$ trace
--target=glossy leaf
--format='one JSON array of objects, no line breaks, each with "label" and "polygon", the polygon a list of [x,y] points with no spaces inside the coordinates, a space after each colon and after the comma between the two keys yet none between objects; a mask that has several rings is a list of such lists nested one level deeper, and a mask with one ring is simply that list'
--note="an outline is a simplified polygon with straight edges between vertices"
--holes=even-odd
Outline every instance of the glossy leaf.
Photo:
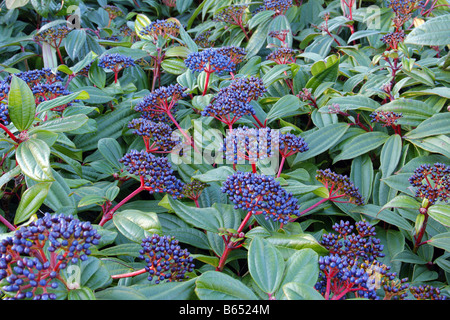
[{"label": "glossy leaf", "polygon": [[250,244],[248,255],[249,271],[252,277],[261,290],[271,294],[275,292],[280,284],[285,267],[283,256],[270,242],[259,237],[255,237]]},{"label": "glossy leaf", "polygon": [[33,94],[31,90],[25,81],[13,75],[11,82],[10,89],[8,97],[8,105],[9,115],[11,120],[19,131],[23,131],[29,128],[33,123],[35,115],[35,103]]}]

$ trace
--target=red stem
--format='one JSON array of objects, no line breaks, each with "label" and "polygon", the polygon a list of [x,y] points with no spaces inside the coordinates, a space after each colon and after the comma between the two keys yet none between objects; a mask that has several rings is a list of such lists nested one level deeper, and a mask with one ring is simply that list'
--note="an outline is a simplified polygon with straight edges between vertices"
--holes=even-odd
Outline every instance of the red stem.
[{"label": "red stem", "polygon": [[0,123],[0,128],[2,128],[9,136],[14,142],[19,143],[22,141],[20,140],[14,136],[14,135],[7,127]]},{"label": "red stem", "polygon": [[141,269],[133,272],[123,274],[113,275],[112,274],[111,278],[116,279],[131,277],[136,276],[142,274],[146,272],[146,269],[144,268]]},{"label": "red stem", "polygon": [[113,217],[114,214],[118,209],[132,198],[145,189],[144,188],[142,182],[140,186],[130,194],[121,201],[114,207],[110,210],[103,214],[103,216],[99,224],[101,226],[102,226]]},{"label": "red stem", "polygon": [[0,221],[12,231],[15,231],[16,229],[16,227],[12,225],[9,221],[7,221],[5,217],[3,217],[0,213]]},{"label": "red stem", "polygon": [[205,86],[202,96],[204,96],[206,94],[208,87],[210,75],[211,74],[210,72],[206,72],[206,77]]},{"label": "red stem", "polygon": [[285,160],[286,159],[283,155],[282,158],[279,169],[277,176],[277,178],[279,178],[281,174]]},{"label": "red stem", "polygon": [[[219,261],[219,265],[217,266],[216,271],[222,271],[226,261],[227,257],[229,253],[234,247],[229,243],[230,242],[226,243],[226,247]],[[242,231],[250,219],[252,215],[252,211],[249,211],[239,227],[237,231],[238,235]]]}]

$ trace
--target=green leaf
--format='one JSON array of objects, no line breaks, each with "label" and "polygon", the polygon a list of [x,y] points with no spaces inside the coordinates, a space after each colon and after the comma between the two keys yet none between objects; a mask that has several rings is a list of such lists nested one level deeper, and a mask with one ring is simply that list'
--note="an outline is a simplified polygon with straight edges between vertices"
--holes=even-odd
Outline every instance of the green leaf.
[{"label": "green leaf", "polygon": [[448,135],[436,135],[438,136],[433,136],[422,139],[405,139],[420,148],[433,153],[439,153],[449,158],[450,158],[450,139]]},{"label": "green leaf", "polygon": [[441,224],[447,227],[450,227],[450,206],[448,205],[444,205],[436,204],[429,207],[428,212],[429,216],[440,223]]},{"label": "green leaf", "polygon": [[230,175],[234,174],[234,170],[231,168],[227,166],[223,166],[218,168],[212,169],[203,174],[197,174],[193,176],[192,177],[192,178],[206,183],[210,182],[221,181],[225,181],[228,177]]},{"label": "green leaf", "polygon": [[14,219],[14,224],[19,224],[27,220],[40,208],[46,197],[49,191],[52,182],[41,182],[29,188],[23,193],[16,212]]},{"label": "green leaf", "polygon": [[318,61],[312,66],[311,71],[313,73],[313,77],[306,83],[306,88],[311,88],[313,92],[321,84],[327,82],[336,82],[339,71],[339,63],[340,59],[337,56],[333,55],[327,58],[326,62],[322,61]]},{"label": "green leaf", "polygon": [[355,158],[352,162],[351,166],[350,179],[355,185],[359,190],[364,199],[369,199],[372,192],[373,181],[374,177],[374,173],[373,164],[371,158],[367,155],[363,155]]},{"label": "green leaf", "polygon": [[285,267],[283,256],[270,242],[260,237],[256,237],[251,241],[248,253],[248,260],[249,272],[256,283],[264,292],[272,294],[276,291],[280,284]]},{"label": "green leaf", "polygon": [[380,158],[380,169],[382,173],[383,178],[390,176],[395,170],[397,166],[401,156],[402,152],[402,139],[399,134],[394,134],[388,138],[382,148]]},{"label": "green leaf", "polygon": [[49,159],[50,153],[50,149],[47,144],[43,141],[38,139],[30,139],[21,143],[20,143],[16,151],[16,159],[23,173],[30,178],[36,181],[52,181],[54,180],[52,176]]},{"label": "green leaf", "polygon": [[352,159],[360,155],[365,154],[370,151],[378,147],[384,143],[390,136],[383,132],[374,131],[370,131],[353,137],[343,143],[340,154],[334,158],[333,163],[343,160]]},{"label": "green leaf", "polygon": [[437,46],[446,45],[450,43],[450,14],[444,15],[432,18],[421,25],[415,28],[413,28],[404,41],[405,44],[411,44],[431,46]]},{"label": "green leaf", "polygon": [[276,119],[289,116],[295,113],[300,107],[300,99],[296,96],[290,95],[286,95],[280,99],[272,106],[267,114],[266,118],[269,123]]},{"label": "green leaf", "polygon": [[97,87],[103,89],[105,88],[106,82],[106,73],[104,69],[98,66],[98,59],[97,59],[95,60],[94,60],[89,68],[88,75],[89,80]]},{"label": "green leaf", "polygon": [[78,289],[73,289],[68,291],[68,300],[96,300],[94,293],[90,288],[86,287],[82,287]]},{"label": "green leaf", "polygon": [[291,282],[283,286],[283,291],[286,296],[288,300],[324,300],[324,298],[313,286],[295,282]]},{"label": "green leaf", "polygon": [[56,107],[61,106],[74,101],[74,100],[79,99],[77,100],[84,99],[89,99],[89,94],[85,91],[80,91],[67,95],[58,97],[51,100],[48,100],[41,103],[37,106],[36,110],[36,114],[38,114]]},{"label": "green leaf", "polygon": [[159,300],[171,301],[174,300],[195,300],[196,298],[194,290],[195,290],[195,283],[196,279],[191,279],[191,280],[180,282],[164,282],[157,285],[134,285],[133,288],[137,288],[138,292],[142,294],[152,301]]},{"label": "green leaf", "polygon": [[252,290],[246,286],[240,281],[222,272],[210,271],[204,273],[196,279],[196,286],[195,291],[198,297],[202,300],[257,300],[258,298]]},{"label": "green leaf", "polygon": [[398,195],[383,206],[380,210],[380,211],[384,210],[388,208],[402,208],[413,209],[417,210],[421,207],[421,203],[409,196],[403,195]]},{"label": "green leaf", "polygon": [[440,113],[436,114],[422,122],[414,129],[405,134],[405,138],[412,139],[418,139],[435,135],[450,134],[450,112],[446,112],[444,113]]},{"label": "green leaf", "polygon": [[[319,273],[318,260],[318,253],[311,249],[307,248],[295,251],[292,256],[290,256],[286,262],[286,266],[282,283],[280,287],[283,288],[286,284],[291,283],[296,283],[312,287],[316,284],[318,277]],[[278,290],[276,298],[281,299],[282,290]]]},{"label": "green leaf", "polygon": [[67,53],[72,61],[79,59],[83,58],[78,56],[81,48],[84,47],[86,40],[86,31],[82,29],[74,29],[67,35],[64,42],[64,46]]},{"label": "green leaf", "polygon": [[87,123],[89,119],[86,115],[82,114],[78,114],[76,115],[60,118],[53,120],[47,121],[38,126],[34,127],[29,130],[29,135],[36,131],[45,130],[58,133],[59,132],[70,132],[75,130],[81,127],[86,123]]},{"label": "green leaf", "polygon": [[120,106],[112,112],[105,114],[104,116],[97,119],[97,132],[77,136],[73,140],[77,147],[82,149],[86,151],[97,149],[99,140],[106,137],[115,139],[120,137],[122,134],[122,130],[128,123],[131,119],[135,117],[135,111],[127,105],[122,105],[124,106]]},{"label": "green leaf", "polygon": [[276,233],[266,238],[267,242],[268,241],[276,247],[282,253],[285,258],[291,256],[298,250],[309,248],[320,254],[327,253],[327,250],[319,244],[315,238],[308,234],[286,234]]},{"label": "green leaf", "polygon": [[132,287],[118,286],[112,287],[100,291],[95,293],[97,300],[147,300],[146,296],[138,291],[138,290]]},{"label": "green leaf", "polygon": [[368,204],[363,206],[357,206],[351,210],[351,212],[365,214],[372,218],[381,220],[386,222],[392,225],[394,225],[401,229],[405,230],[409,232],[413,229],[409,222],[396,212],[388,210],[381,210],[381,207],[372,204]]},{"label": "green leaf", "polygon": [[25,6],[31,0],[6,0],[5,4],[7,9],[12,10],[16,8],[19,8]]},{"label": "green leaf", "polygon": [[202,208],[192,207],[187,205],[182,202],[175,200],[171,197],[168,197],[168,200],[171,207],[179,217],[187,223],[192,225],[195,227],[209,231],[217,233],[219,228],[224,227],[222,217],[220,212],[216,209],[212,207]]},{"label": "green leaf", "polygon": [[28,129],[33,123],[35,115],[35,107],[36,107],[33,93],[25,81],[13,75],[12,77],[8,99],[8,105],[9,115],[12,122],[19,131],[23,131]]},{"label": "green leaf", "polygon": [[114,224],[121,233],[127,238],[132,241],[139,243],[141,242],[143,238],[156,233],[157,234],[161,233],[161,227],[156,213],[150,212],[145,212],[138,210],[128,209],[116,213],[113,217]]},{"label": "green leaf", "polygon": [[246,47],[247,54],[245,59],[249,59],[257,54],[262,47],[263,47],[266,42],[268,31],[269,26],[271,21],[270,19],[266,19],[261,23],[258,26],[251,36],[249,41]]},{"label": "green leaf", "polygon": [[449,252],[450,252],[450,232],[445,232],[447,233],[442,233],[435,236],[428,240],[427,243],[439,248],[443,249]]},{"label": "green leaf", "polygon": [[99,151],[108,162],[114,167],[119,170],[123,169],[123,165],[118,161],[123,156],[121,147],[117,140],[112,138],[103,138],[98,141],[98,149]]},{"label": "green leaf", "polygon": [[309,131],[301,134],[308,145],[309,149],[308,151],[302,153],[298,153],[294,161],[294,164],[311,158],[328,150],[334,146],[338,142],[348,129],[350,127],[346,124],[342,123],[339,123],[326,126],[317,130]]},{"label": "green leaf", "polygon": [[166,59],[162,61],[161,66],[164,70],[165,71],[171,74],[178,75],[180,75],[184,73],[187,69],[184,63],[184,60],[182,59],[170,58],[172,59]]}]

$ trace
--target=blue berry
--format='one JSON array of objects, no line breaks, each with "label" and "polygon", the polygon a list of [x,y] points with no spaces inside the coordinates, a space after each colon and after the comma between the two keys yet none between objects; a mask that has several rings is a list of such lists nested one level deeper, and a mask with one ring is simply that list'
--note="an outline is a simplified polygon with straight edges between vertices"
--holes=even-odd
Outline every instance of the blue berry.
[{"label": "blue berry", "polygon": [[215,73],[221,74],[224,72],[232,72],[236,69],[236,64],[227,56],[220,53],[219,49],[215,48],[209,48],[200,52],[196,52],[190,53],[184,61],[185,65],[193,72],[195,71],[200,72],[204,71],[208,73],[217,72]]},{"label": "blue berry", "polygon": [[428,200],[430,204],[434,204],[438,201],[448,202],[450,195],[450,167],[442,163],[436,163],[433,165],[425,164],[418,167],[409,179],[410,184],[417,189],[414,196]]},{"label": "blue berry", "polygon": [[168,159],[164,157],[157,157],[150,153],[144,150],[139,152],[133,149],[122,158],[118,160],[126,166],[128,173],[139,176],[143,183],[143,187],[151,193],[167,193],[171,195],[175,198],[182,198],[183,183],[179,179],[175,177]]},{"label": "blue berry", "polygon": [[170,236],[161,236],[157,234],[154,234],[142,240],[141,246],[142,248],[139,252],[139,258],[146,262],[145,270],[149,273],[148,280],[150,281],[155,280],[156,285],[162,281],[171,282],[181,281],[186,279],[186,272],[192,272],[195,266],[189,252],[185,249],[181,249],[178,240]]},{"label": "blue berry", "polygon": [[[57,287],[57,283],[53,281],[59,274],[60,270],[65,268],[69,262],[75,263],[79,257],[90,253],[89,246],[99,244],[100,236],[89,222],[81,222],[71,216],[45,214],[43,217],[36,220],[27,225],[17,229],[12,237],[1,240],[0,245],[0,279],[1,283],[0,290],[7,293],[7,298],[16,299],[55,299],[56,295],[46,291]],[[69,249],[75,243],[82,243],[82,246],[74,250]],[[44,249],[50,253],[50,260],[44,253]]]},{"label": "blue berry", "polygon": [[235,209],[241,209],[254,214],[263,214],[268,221],[268,219],[285,224],[289,222],[290,215],[298,215],[298,201],[292,194],[285,191],[273,177],[247,172],[238,172],[229,176],[222,186],[221,190],[228,195],[230,201],[235,204]]}]

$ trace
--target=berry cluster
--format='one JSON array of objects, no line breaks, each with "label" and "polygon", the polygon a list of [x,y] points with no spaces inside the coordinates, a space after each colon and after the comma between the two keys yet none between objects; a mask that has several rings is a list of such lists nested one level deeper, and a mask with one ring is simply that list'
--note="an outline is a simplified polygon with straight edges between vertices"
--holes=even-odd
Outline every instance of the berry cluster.
[{"label": "berry cluster", "polygon": [[387,46],[388,44],[389,49],[396,50],[398,49],[398,45],[403,42],[406,36],[404,31],[402,30],[398,30],[385,34],[381,39]]},{"label": "berry cluster", "polygon": [[156,42],[160,36],[165,39],[175,38],[179,35],[180,25],[174,21],[167,19],[165,20],[157,20],[152,22],[141,31],[140,32],[141,35],[149,36]]},{"label": "berry cluster", "polygon": [[204,71],[209,74],[215,72],[221,74],[224,72],[232,72],[236,69],[236,65],[228,55],[221,54],[218,48],[209,48],[200,52],[196,52],[190,53],[184,61],[185,65],[193,72],[200,72]]},{"label": "berry cluster", "polygon": [[224,140],[222,151],[224,152],[224,158],[231,163],[236,164],[248,161],[253,164],[260,160],[267,158],[269,158],[277,152],[279,147],[279,135],[277,131],[274,131],[269,128],[249,128],[245,126],[230,130],[229,129]]},{"label": "berry cluster", "polygon": [[284,15],[288,9],[292,6],[293,2],[292,0],[264,0],[263,2],[263,6],[264,10],[271,10],[275,11],[276,15]]},{"label": "berry cluster", "polygon": [[335,201],[334,199],[345,197],[349,200],[346,201],[357,205],[364,205],[364,200],[359,191],[357,187],[349,180],[348,176],[339,174],[333,172],[329,169],[324,170],[317,170],[316,179],[324,185],[329,191],[329,200]]},{"label": "berry cluster", "polygon": [[173,196],[173,198],[181,198],[183,195],[183,184],[180,180],[176,178],[169,162],[167,158],[163,157],[157,157],[145,150],[139,152],[135,150],[131,150],[130,152],[124,155],[125,156],[118,160],[125,165],[129,173],[140,177],[141,183],[143,188],[151,193],[167,193]]},{"label": "berry cluster", "polygon": [[[48,68],[44,68],[42,69],[38,69],[26,71],[14,74],[17,77],[24,81],[28,84],[30,88],[32,88],[37,85],[42,84],[52,84],[63,81],[59,73],[60,72],[54,73]],[[13,76],[9,75],[4,82],[9,84]]]},{"label": "berry cluster", "polygon": [[60,26],[56,26],[45,29],[44,30],[39,32],[34,36],[34,40],[39,43],[42,42],[48,43],[50,45],[55,48],[58,48],[61,44],[63,40],[68,34],[71,30],[70,28],[69,28],[65,25],[58,25]]},{"label": "berry cluster", "polygon": [[[91,252],[89,248],[99,243],[100,236],[89,222],[82,222],[72,216],[58,215],[52,215],[47,212],[44,216],[17,230],[13,237],[9,237],[0,241],[0,280],[1,290],[11,299],[56,299],[56,294],[48,292],[49,288],[56,288],[57,284],[54,279],[64,280],[59,276],[60,270],[67,268],[68,263],[76,263],[80,260],[85,261]],[[45,251],[49,252],[48,256]]]},{"label": "berry cluster", "polygon": [[192,200],[197,201],[201,195],[201,194],[205,188],[209,186],[208,184],[195,179],[194,179],[189,183],[184,184],[183,189],[183,195],[188,198]]},{"label": "berry cluster", "polygon": [[422,285],[418,286],[410,287],[410,291],[417,300],[447,300],[448,296],[442,295],[440,289],[432,286],[430,285]]},{"label": "berry cluster", "polygon": [[214,21],[220,22],[224,22],[228,25],[234,25],[238,26],[242,25],[243,19],[243,17],[248,6],[247,4],[236,4],[238,5],[233,5],[226,7],[223,9],[215,16]]},{"label": "berry cluster", "polygon": [[134,129],[132,133],[143,137],[146,146],[147,152],[162,152],[166,153],[171,151],[180,141],[179,139],[174,139],[172,134],[173,130],[168,124],[161,122],[155,122],[141,117],[141,118],[134,119],[128,124],[128,128]]},{"label": "berry cluster", "polygon": [[112,54],[106,54],[102,55],[99,59],[98,66],[107,70],[114,72],[115,76],[115,82],[117,82],[118,74],[122,69],[129,67],[135,66],[134,60],[130,57],[118,53],[114,53]]},{"label": "berry cluster", "polygon": [[266,89],[261,79],[252,76],[247,78],[238,78],[232,81],[228,87],[220,89],[218,93],[211,104],[207,105],[202,112],[202,116],[211,116],[226,124],[231,128],[232,125],[244,115],[253,115],[256,113],[250,103],[252,100],[256,100],[266,92]]},{"label": "berry cluster", "polygon": [[319,280],[316,284],[316,289],[327,299],[338,300],[347,298],[351,292],[357,297],[361,297],[371,299],[377,299],[376,290],[382,287],[385,293],[385,299],[404,299],[407,295],[406,291],[408,287],[407,278],[401,280],[397,279],[396,273],[390,272],[390,267],[383,264],[377,259],[385,256],[382,252],[383,247],[380,243],[380,239],[375,238],[376,234],[374,226],[363,220],[351,225],[349,221],[341,221],[332,226],[335,233],[323,234],[320,243],[329,251],[329,255],[324,257],[319,257],[319,267],[320,271]]},{"label": "berry cluster", "polygon": [[221,188],[222,192],[226,193],[231,201],[235,204],[235,209],[242,209],[253,214],[264,214],[266,220],[272,219],[274,221],[284,224],[288,223],[291,215],[299,215],[297,200],[292,194],[285,191],[273,177],[247,172],[239,172],[239,171],[228,177]]},{"label": "berry cluster", "polygon": [[217,52],[222,55],[229,57],[232,62],[236,65],[237,65],[243,61],[247,53],[247,52],[244,48],[235,46],[225,46],[223,47],[217,48]]},{"label": "berry cluster", "polygon": [[447,202],[450,196],[450,166],[440,163],[435,163],[434,165],[424,164],[417,168],[409,179],[410,184],[417,189],[415,195],[417,197],[427,199],[430,205],[435,204],[438,200]]},{"label": "berry cluster", "polygon": [[210,30],[208,30],[199,34],[193,39],[195,43],[199,46],[203,48],[213,47],[215,43],[214,41],[210,40],[209,39],[212,33]]},{"label": "berry cluster", "polygon": [[4,125],[8,125],[9,123],[9,115],[8,106],[6,101],[2,101],[5,100],[8,96],[9,90],[9,86],[6,84],[2,84],[1,82],[0,87],[0,120]]},{"label": "berry cluster", "polygon": [[152,119],[155,121],[159,120],[160,121],[166,119],[162,116],[166,113],[173,111],[174,107],[176,107],[179,100],[184,98],[188,95],[184,92],[188,89],[177,84],[171,84],[167,86],[160,87],[156,89],[142,99],[135,107],[135,111],[142,113],[142,116],[148,119]]},{"label": "berry cluster", "polygon": [[119,7],[112,5],[106,5],[103,9],[108,13],[109,17],[109,19],[114,19],[117,17],[123,16],[124,13],[123,12]]},{"label": "berry cluster", "polygon": [[356,229],[357,233],[352,232],[354,228],[348,221],[333,224],[333,230],[337,233],[324,234],[320,243],[333,254],[350,258],[356,260],[360,259],[371,262],[375,260],[379,257],[383,257],[383,245],[380,244],[380,240],[374,237],[376,235],[374,227],[364,220],[356,223]]},{"label": "berry cluster", "polygon": [[375,111],[370,114],[371,120],[371,122],[378,122],[383,123],[382,125],[383,127],[390,126],[395,126],[398,119],[402,118],[402,113],[398,113],[390,111]]},{"label": "berry cluster", "polygon": [[286,64],[295,63],[295,53],[293,49],[289,48],[279,48],[267,55],[267,60],[269,60],[273,61],[278,64]]},{"label": "berry cluster", "polygon": [[307,144],[303,138],[299,136],[297,136],[291,133],[284,133],[279,135],[279,151],[281,156],[286,158],[296,153],[301,152],[305,152],[309,150],[309,148]]},{"label": "berry cluster", "polygon": [[288,30],[272,30],[274,31],[270,31],[268,34],[269,37],[275,38],[279,40],[284,43],[285,43],[286,38],[287,34],[289,34],[290,31]]},{"label": "berry cluster", "polygon": [[371,299],[377,299],[375,288],[372,286],[374,280],[371,280],[369,275],[364,268],[358,266],[354,261],[345,256],[340,256],[336,254],[332,254],[324,257],[319,257],[319,267],[320,271],[319,280],[316,284],[315,287],[326,299],[337,300],[345,299],[349,293],[354,293],[356,297]]},{"label": "berry cluster", "polygon": [[408,278],[397,279],[394,275],[389,276],[383,276],[380,281],[380,284],[384,291],[385,295],[385,300],[404,300],[408,296],[407,292],[409,288]]},{"label": "berry cluster", "polygon": [[178,240],[170,236],[161,236],[157,234],[154,234],[143,239],[141,244],[142,248],[139,252],[139,258],[146,261],[146,265],[145,270],[149,273],[148,280],[150,281],[154,280],[157,285],[162,281],[170,282],[181,281],[186,278],[186,272],[192,272],[195,266],[193,262],[193,259],[187,249],[181,249]]}]

